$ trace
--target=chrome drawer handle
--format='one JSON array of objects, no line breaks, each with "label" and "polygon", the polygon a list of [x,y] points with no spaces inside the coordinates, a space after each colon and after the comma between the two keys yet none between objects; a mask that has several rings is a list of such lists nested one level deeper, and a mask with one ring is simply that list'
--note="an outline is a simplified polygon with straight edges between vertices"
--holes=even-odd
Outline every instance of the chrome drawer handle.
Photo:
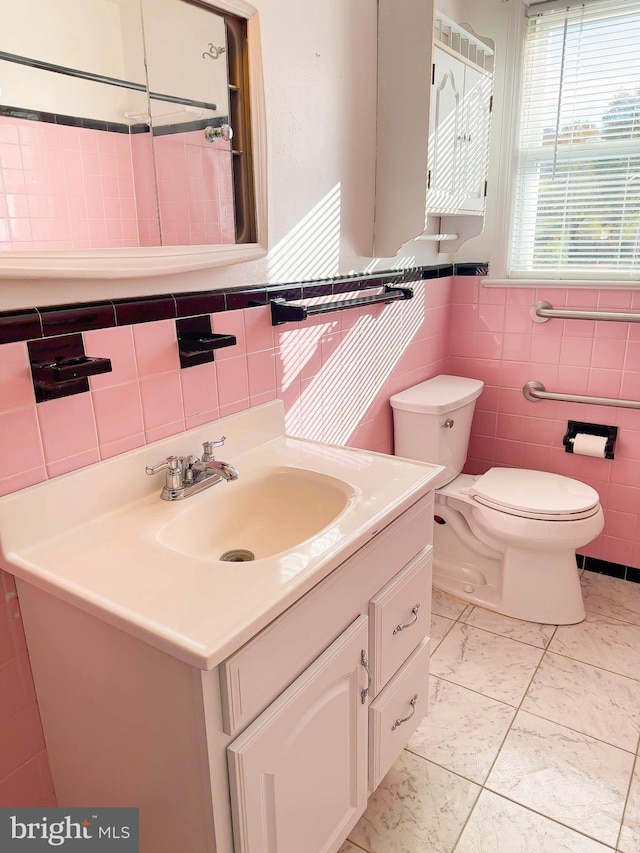
[{"label": "chrome drawer handle", "polygon": [[364,668],[367,673],[368,679],[368,683],[367,687],[361,690],[361,703],[364,704],[368,695],[372,684],[372,673],[370,668],[368,662],[367,656],[365,650],[361,650],[361,664]]},{"label": "chrome drawer handle", "polygon": [[406,623],[397,625],[393,631],[393,635],[395,635],[403,630],[408,627],[416,623],[418,619],[418,611],[420,607],[420,603],[418,603],[412,608],[411,612],[413,615],[413,619]]},{"label": "chrome drawer handle", "polygon": [[407,717],[397,719],[390,730],[393,731],[398,727],[412,718],[415,713],[415,708],[418,697],[418,694],[415,694],[410,701],[411,708],[411,712]]}]

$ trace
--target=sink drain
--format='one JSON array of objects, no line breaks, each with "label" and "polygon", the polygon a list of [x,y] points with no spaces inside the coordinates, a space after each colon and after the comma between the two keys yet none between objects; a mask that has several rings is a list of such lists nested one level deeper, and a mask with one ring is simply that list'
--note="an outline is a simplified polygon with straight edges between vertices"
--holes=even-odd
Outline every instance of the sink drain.
[{"label": "sink drain", "polygon": [[233,549],[223,553],[220,558],[220,561],[233,562],[246,562],[255,560],[255,555],[251,551],[244,549]]}]

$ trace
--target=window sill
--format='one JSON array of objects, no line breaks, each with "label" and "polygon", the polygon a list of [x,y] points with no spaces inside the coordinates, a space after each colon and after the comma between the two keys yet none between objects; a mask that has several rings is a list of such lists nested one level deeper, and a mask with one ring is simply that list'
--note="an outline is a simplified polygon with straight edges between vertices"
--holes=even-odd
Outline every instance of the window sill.
[{"label": "window sill", "polygon": [[631,290],[640,290],[640,281],[627,279],[619,280],[592,280],[548,279],[494,279],[485,277],[481,279],[481,284],[485,287],[533,288],[564,289]]}]

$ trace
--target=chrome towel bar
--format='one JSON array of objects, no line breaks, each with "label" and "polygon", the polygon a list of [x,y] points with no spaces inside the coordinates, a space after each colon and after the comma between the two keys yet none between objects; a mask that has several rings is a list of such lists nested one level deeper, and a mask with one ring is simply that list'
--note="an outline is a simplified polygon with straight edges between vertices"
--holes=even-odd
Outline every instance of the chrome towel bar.
[{"label": "chrome towel bar", "polygon": [[640,409],[640,401],[583,395],[570,394],[554,392],[547,392],[544,385],[540,382],[536,381],[528,381],[523,388],[523,394],[526,399],[530,401],[547,400],[584,403],[606,406],[636,409]]},{"label": "chrome towel bar", "polygon": [[534,322],[542,323],[554,318],[559,319],[575,319],[594,320],[637,323],[640,322],[640,313],[627,312],[623,311],[609,311],[589,310],[565,308],[553,308],[549,302],[543,301],[537,301],[531,310],[530,314]]}]

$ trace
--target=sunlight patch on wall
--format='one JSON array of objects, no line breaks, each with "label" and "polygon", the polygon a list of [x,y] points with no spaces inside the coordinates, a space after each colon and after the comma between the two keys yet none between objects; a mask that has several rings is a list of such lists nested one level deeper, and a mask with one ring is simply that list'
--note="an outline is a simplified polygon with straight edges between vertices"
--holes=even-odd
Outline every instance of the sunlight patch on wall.
[{"label": "sunlight patch on wall", "polygon": [[339,182],[289,233],[270,250],[267,259],[268,278],[270,282],[287,282],[332,277],[338,275],[340,255],[340,220],[341,186]]},{"label": "sunlight patch on wall", "polygon": [[322,365],[287,413],[287,429],[289,433],[337,444],[346,444],[412,341],[424,320],[425,304],[425,289],[423,281],[413,284],[415,296],[411,301],[389,304],[374,312],[361,314],[351,329],[344,331],[336,330],[315,340],[317,347],[322,347]]}]

